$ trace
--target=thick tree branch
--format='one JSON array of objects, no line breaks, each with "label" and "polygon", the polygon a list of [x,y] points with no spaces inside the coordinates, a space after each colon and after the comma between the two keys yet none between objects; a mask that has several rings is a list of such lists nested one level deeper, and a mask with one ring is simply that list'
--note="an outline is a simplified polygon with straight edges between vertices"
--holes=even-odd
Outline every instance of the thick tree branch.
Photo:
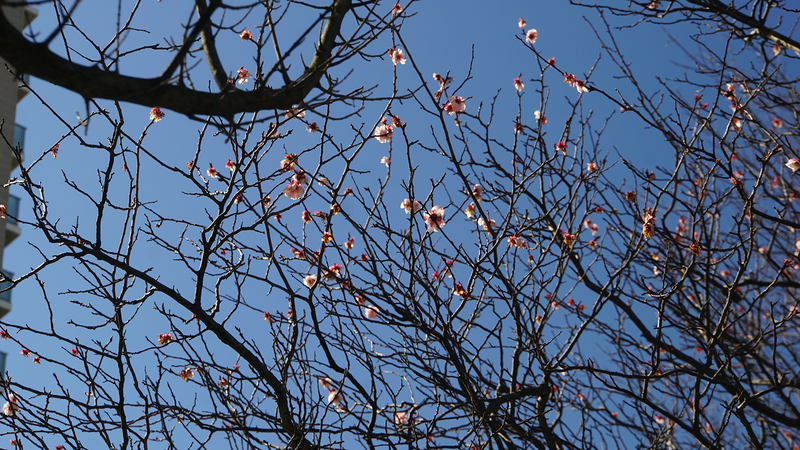
[{"label": "thick tree branch", "polygon": [[46,45],[34,43],[28,40],[9,23],[5,15],[0,14],[0,55],[19,72],[31,75],[72,91],[86,98],[100,98],[122,101],[147,106],[156,106],[187,115],[204,115],[227,116],[242,112],[253,112],[268,109],[288,109],[301,102],[318,83],[330,65],[332,55],[344,16],[351,8],[351,0],[335,0],[330,9],[330,14],[311,64],[297,79],[279,89],[266,88],[247,92],[242,91],[215,93],[201,92],[182,86],[169,84],[157,78],[138,78],[105,71],[98,67],[76,64],[52,52]]}]

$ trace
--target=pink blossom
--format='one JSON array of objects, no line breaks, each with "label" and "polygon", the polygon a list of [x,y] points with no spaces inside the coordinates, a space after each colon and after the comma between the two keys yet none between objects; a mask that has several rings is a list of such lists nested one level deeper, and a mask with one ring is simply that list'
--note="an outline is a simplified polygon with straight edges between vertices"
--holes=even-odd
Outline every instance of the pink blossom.
[{"label": "pink blossom", "polygon": [[307,224],[311,222],[312,218],[311,214],[308,210],[304,210],[302,214],[302,221]]},{"label": "pink blossom", "polygon": [[179,376],[185,381],[188,381],[188,379],[194,377],[195,373],[194,372],[191,368],[187,366],[187,367],[179,372]]},{"label": "pink blossom", "polygon": [[478,218],[477,222],[480,227],[485,231],[489,231],[491,228],[495,228],[496,227],[496,223],[494,219],[488,219],[488,221],[486,221],[481,217],[482,218]]},{"label": "pink blossom", "polygon": [[[157,122],[161,120],[165,115],[158,107],[155,107],[151,109],[150,116],[150,120]],[[57,151],[58,146],[54,146],[55,150],[54,155],[54,159]]]},{"label": "pink blossom", "polygon": [[540,110],[536,110],[535,112],[534,110],[534,116],[535,120],[542,123],[542,124],[546,124],[547,122],[547,118],[544,116],[542,114]]},{"label": "pink blossom", "polygon": [[469,218],[471,218],[475,215],[476,211],[476,207],[474,203],[470,203],[465,209],[464,211],[465,215]]},{"label": "pink blossom", "polygon": [[775,129],[782,128],[783,124],[782,120],[779,118],[775,117],[772,121],[772,125],[773,129]]},{"label": "pink blossom", "polygon": [[465,110],[465,106],[464,99],[459,96],[449,96],[448,103],[444,106],[444,110],[447,114],[452,116]]},{"label": "pink blossom", "polygon": [[288,185],[283,191],[284,195],[293,200],[298,200],[303,194],[304,190],[303,186],[299,183],[295,181],[291,181]]},{"label": "pink blossom", "polygon": [[325,389],[328,390],[332,389],[333,385],[333,380],[328,377],[320,377],[318,380],[319,384]]},{"label": "pink blossom", "polygon": [[526,21],[522,18],[521,17],[518,21],[518,26],[520,29],[524,29],[526,25]]},{"label": "pink blossom", "polygon": [[440,206],[437,205],[432,208],[426,213],[423,214],[424,221],[428,227],[427,230],[429,232],[436,232],[440,231],[445,224],[444,215],[444,209]]},{"label": "pink blossom", "polygon": [[409,214],[418,212],[421,208],[420,202],[415,200],[413,201],[407,198],[400,204],[401,208],[406,212],[404,213]]},{"label": "pink blossom", "polygon": [[512,235],[514,236],[509,236],[507,240],[510,246],[518,248],[523,249],[527,248],[526,244],[526,240],[517,235]]},{"label": "pink blossom", "polygon": [[312,123],[306,126],[306,130],[310,133],[318,132],[320,130],[316,122],[312,122]]},{"label": "pink blossom", "polygon": [[396,49],[396,51],[393,47],[388,50],[388,54],[395,67],[398,63],[404,65],[406,62],[406,58],[404,54],[402,49]]},{"label": "pink blossom", "polygon": [[249,81],[249,79],[253,76],[243,67],[241,67],[237,72],[238,85],[239,84],[243,84]]},{"label": "pink blossom", "polygon": [[587,163],[587,172],[589,172],[591,173],[596,171],[597,169],[597,165],[594,163]]},{"label": "pink blossom", "polygon": [[793,173],[800,169],[800,159],[798,158],[791,158],[793,159],[789,159],[785,165],[786,167],[790,169]]},{"label": "pink blossom", "polygon": [[394,413],[394,420],[395,424],[399,425],[403,425],[407,424],[409,420],[408,413],[404,411],[399,411]]},{"label": "pink blossom", "polygon": [[304,278],[304,284],[309,288],[313,287],[316,283],[317,279],[316,275],[309,275]]},{"label": "pink blossom", "polygon": [[343,397],[339,391],[335,388],[330,388],[328,396],[328,403],[334,405],[338,410],[343,411],[345,410]]},{"label": "pink blossom", "polygon": [[219,176],[218,171],[212,166],[214,165],[209,164],[209,169],[207,169],[207,175],[212,178],[218,178]]},{"label": "pink blossom", "polygon": [[526,42],[533,45],[536,41],[538,37],[538,31],[535,29],[531,29],[527,31],[526,36]]},{"label": "pink blossom", "polygon": [[515,89],[519,92],[520,92],[524,89],[524,85],[521,79],[521,76],[518,76],[513,80]]},{"label": "pink blossom", "polygon": [[227,167],[230,171],[234,171],[236,167],[234,163],[229,159],[228,159],[226,163],[226,169]]},{"label": "pink blossom", "polygon": [[304,118],[306,113],[304,109],[298,108],[293,108],[291,109],[286,111],[284,115],[284,116],[288,121],[288,119],[297,118]]},{"label": "pink blossom", "polygon": [[366,306],[364,309],[363,313],[366,318],[371,320],[375,320],[379,317],[380,311],[379,307],[373,306]]},{"label": "pink blossom", "polygon": [[381,159],[381,164],[383,164],[388,168],[390,165],[390,158],[387,156],[383,156]]},{"label": "pink blossom", "polygon": [[397,2],[392,9],[393,14],[397,15],[398,14],[402,13],[403,9],[400,5],[399,2]]},{"label": "pink blossom", "polygon": [[574,85],[578,92],[581,93],[588,92],[589,90],[588,88],[583,81],[579,80],[575,80],[575,84]]},{"label": "pink blossom", "polygon": [[479,184],[475,184],[472,190],[472,193],[476,201],[479,202],[482,200],[482,196],[483,190],[482,186]]},{"label": "pink blossom", "polygon": [[3,415],[11,417],[15,416],[19,409],[18,401],[15,394],[11,393],[7,395],[9,401],[5,403],[2,409]]},{"label": "pink blossom", "polygon": [[381,143],[389,143],[392,139],[393,133],[393,129],[391,124],[387,123],[385,118],[383,119],[383,123],[376,128],[374,133],[374,137]]}]

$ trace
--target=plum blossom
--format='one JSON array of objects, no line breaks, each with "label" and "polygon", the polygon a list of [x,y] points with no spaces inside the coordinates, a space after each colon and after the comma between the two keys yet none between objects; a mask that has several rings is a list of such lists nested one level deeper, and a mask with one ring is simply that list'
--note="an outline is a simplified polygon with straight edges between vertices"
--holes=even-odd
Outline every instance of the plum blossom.
[{"label": "plum blossom", "polygon": [[781,119],[776,117],[772,119],[772,125],[773,129],[783,128],[783,123]]},{"label": "plum blossom", "polygon": [[330,388],[328,396],[328,403],[334,405],[336,409],[342,411],[346,411],[344,404],[344,400],[342,394],[335,388]]},{"label": "plum blossom", "polygon": [[16,415],[19,409],[18,399],[15,394],[9,392],[8,397],[9,401],[4,404],[2,410],[3,414],[6,416],[12,417]]},{"label": "plum blossom", "polygon": [[404,213],[409,214],[418,212],[421,208],[419,201],[413,200],[413,201],[407,198],[400,204],[401,208],[406,212]]},{"label": "plum blossom", "polygon": [[392,139],[393,133],[393,129],[391,124],[384,118],[381,124],[375,129],[374,136],[380,143],[389,143]]},{"label": "plum blossom", "polygon": [[580,94],[581,93],[588,92],[589,90],[588,88],[583,81],[579,80],[575,80],[575,82],[574,86]]},{"label": "plum blossom", "polygon": [[253,77],[252,76],[244,67],[241,67],[237,72],[237,79],[238,84],[243,84],[249,81],[249,79]]},{"label": "plum blossom", "polygon": [[156,122],[160,121],[165,115],[158,107],[155,107],[151,109],[150,116],[150,120]]},{"label": "plum blossom", "polygon": [[482,200],[482,196],[483,190],[482,186],[479,184],[475,184],[472,190],[472,193],[476,201],[479,202]]},{"label": "plum blossom", "polygon": [[407,412],[403,411],[399,411],[394,413],[394,421],[396,425],[404,425],[408,423],[409,421],[409,417]]},{"label": "plum blossom", "polygon": [[327,377],[322,377],[318,378],[319,385],[324,389],[329,390],[333,388],[333,381],[331,378]]},{"label": "plum blossom", "polygon": [[390,165],[390,158],[387,156],[383,156],[381,159],[381,164],[383,164],[388,168]]},{"label": "plum blossom", "polygon": [[366,318],[371,320],[375,320],[379,317],[380,311],[379,307],[373,306],[366,306],[364,309],[363,313]]},{"label": "plum blossom", "polygon": [[464,99],[459,96],[450,96],[448,99],[448,103],[443,107],[444,111],[448,113],[448,115],[452,116],[457,114],[465,110],[465,106]]},{"label": "plum blossom", "polygon": [[7,210],[6,206],[2,204],[0,204],[0,219],[5,219]]},{"label": "plum blossom", "polygon": [[534,117],[537,122],[541,122],[542,124],[546,124],[547,122],[547,118],[543,115],[542,114],[540,110],[536,110],[535,112],[534,110]]},{"label": "plum blossom", "polygon": [[[168,344],[173,341],[173,338],[170,333],[163,333],[158,335],[158,344],[160,345],[164,345]],[[74,353],[72,354],[76,353],[78,352],[72,352]]]},{"label": "plum blossom", "polygon": [[594,163],[587,163],[587,172],[591,173],[596,171],[597,169],[597,165]]},{"label": "plum blossom", "polygon": [[465,215],[469,218],[472,218],[476,213],[476,207],[474,203],[470,203],[465,209],[464,211]]},{"label": "plum blossom", "polygon": [[241,40],[244,41],[248,40],[252,40],[252,36],[251,32],[245,29],[240,35]]},{"label": "plum blossom", "polygon": [[229,159],[228,159],[226,163],[226,169],[227,167],[230,171],[234,171],[236,167],[234,163]]},{"label": "plum blossom", "polygon": [[304,118],[305,116],[305,110],[301,108],[293,108],[291,109],[286,111],[284,115],[285,119],[300,118]]},{"label": "plum blossom", "polygon": [[303,195],[304,189],[302,185],[296,181],[291,181],[283,191],[283,194],[289,198],[293,200],[297,200]]},{"label": "plum blossom", "polygon": [[212,178],[217,178],[219,177],[219,173],[218,172],[213,166],[210,162],[209,165],[209,169],[207,169],[207,175]]},{"label": "plum blossom", "polygon": [[518,248],[523,249],[527,248],[526,241],[526,240],[522,238],[518,235],[512,235],[514,236],[509,236],[507,240],[509,245],[509,246]]},{"label": "plum blossom", "polygon": [[560,150],[564,155],[566,155],[567,149],[567,145],[565,142],[561,141],[559,141],[556,145],[555,143],[555,148],[556,150]]},{"label": "plum blossom", "polygon": [[538,31],[535,29],[531,29],[526,32],[526,42],[527,42],[532,45],[535,44],[536,41],[538,37]]},{"label": "plum blossom", "polygon": [[522,18],[521,17],[518,21],[518,26],[520,29],[524,29],[526,25],[526,21]]},{"label": "plum blossom", "polygon": [[188,379],[194,377],[195,373],[194,372],[191,368],[187,366],[182,370],[179,373],[180,378],[184,380],[184,381],[188,381]]},{"label": "plum blossom", "polygon": [[311,214],[308,210],[304,210],[302,213],[302,221],[307,224],[311,222],[312,218]]},{"label": "plum blossom", "polygon": [[304,282],[305,286],[309,288],[313,287],[316,283],[317,279],[316,275],[311,274],[313,275],[309,275],[304,278]]},{"label": "plum blossom", "polygon": [[519,92],[520,92],[524,89],[524,85],[521,79],[521,75],[520,75],[513,80],[515,89]]},{"label": "plum blossom", "polygon": [[398,1],[393,7],[392,10],[393,14],[397,15],[398,14],[402,13],[403,9],[400,5]]},{"label": "plum blossom", "polygon": [[477,222],[480,227],[485,231],[489,231],[491,228],[495,228],[496,226],[496,221],[493,219],[488,219],[488,221],[484,220],[481,216],[481,218],[478,218]]},{"label": "plum blossom", "polygon": [[423,214],[424,221],[428,227],[427,230],[429,232],[436,232],[440,231],[445,224],[444,215],[444,209],[440,206],[437,205],[432,208],[426,213]]},{"label": "plum blossom", "polygon": [[786,167],[790,169],[793,173],[800,169],[800,159],[798,158],[791,158],[793,159],[789,159],[785,165]]},{"label": "plum blossom", "polygon": [[388,50],[388,54],[395,67],[398,63],[404,65],[406,62],[406,58],[404,54],[402,49],[396,49],[393,47]]},{"label": "plum blossom", "polygon": [[655,217],[650,210],[647,210],[644,215],[643,219],[643,223],[642,234],[645,238],[649,238],[653,236],[655,232]]},{"label": "plum blossom", "polygon": [[310,133],[312,133],[320,131],[320,130],[316,122],[312,122],[312,123],[306,126],[306,130]]}]

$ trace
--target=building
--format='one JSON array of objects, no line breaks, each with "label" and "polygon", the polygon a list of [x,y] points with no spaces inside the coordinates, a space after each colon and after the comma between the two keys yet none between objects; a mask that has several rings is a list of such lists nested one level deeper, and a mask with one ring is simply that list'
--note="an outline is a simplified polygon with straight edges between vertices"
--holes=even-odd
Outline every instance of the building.
[{"label": "building", "polygon": [[[23,86],[21,80],[5,70],[6,62],[0,57],[0,117],[2,124],[2,132],[6,139],[0,139],[0,180],[4,181],[9,180],[11,172],[18,167],[18,161],[13,151],[5,140],[12,141],[17,148],[24,149],[26,128],[16,123],[16,107],[18,102],[23,99],[28,92]],[[0,219],[0,268],[2,264],[6,247],[21,235],[21,230],[15,218],[19,216],[20,198],[9,193],[9,189],[0,187],[0,204],[6,205],[6,219]],[[35,19],[39,11],[31,7],[17,7],[3,6],[2,12],[11,24],[19,29],[24,29]],[[4,276],[0,281],[0,319],[12,309],[12,289],[6,290],[11,284],[14,274],[2,269]],[[0,352],[0,374],[5,374],[6,353]],[[24,77],[26,83],[28,78]]]}]

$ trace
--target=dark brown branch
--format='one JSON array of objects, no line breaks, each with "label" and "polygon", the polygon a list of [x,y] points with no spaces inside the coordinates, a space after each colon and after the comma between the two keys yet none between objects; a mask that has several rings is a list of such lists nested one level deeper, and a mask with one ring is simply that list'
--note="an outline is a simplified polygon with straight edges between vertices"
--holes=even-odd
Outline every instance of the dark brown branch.
[{"label": "dark brown branch", "polygon": [[231,116],[241,112],[252,112],[269,109],[288,109],[302,101],[317,84],[331,64],[331,57],[344,16],[351,8],[351,0],[335,0],[330,9],[330,16],[324,29],[312,62],[300,77],[280,89],[267,88],[248,92],[240,91],[216,93],[201,92],[182,86],[168,84],[158,78],[138,78],[105,71],[95,66],[89,67],[71,62],[52,52],[46,45],[33,43],[27,39],[9,23],[5,15],[0,14],[0,55],[18,71],[44,80],[77,93],[86,98],[98,98],[122,101],[147,106],[156,106],[187,115]]}]

